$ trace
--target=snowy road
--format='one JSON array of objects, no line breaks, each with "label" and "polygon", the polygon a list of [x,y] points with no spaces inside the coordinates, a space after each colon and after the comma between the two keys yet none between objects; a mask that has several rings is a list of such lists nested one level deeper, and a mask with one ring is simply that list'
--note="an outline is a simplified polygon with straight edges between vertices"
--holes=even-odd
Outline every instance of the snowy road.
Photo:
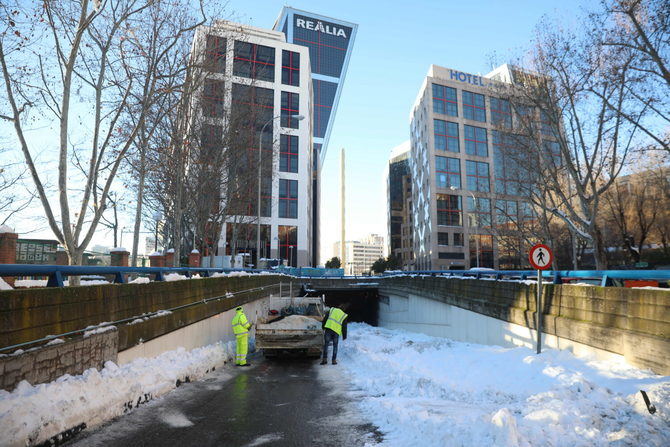
[{"label": "snowy road", "polygon": [[[384,435],[383,445],[394,446],[575,446],[670,446],[670,377],[662,377],[631,367],[620,359],[599,362],[576,358],[568,352],[549,350],[537,356],[527,348],[511,349],[456,342],[414,333],[376,328],[361,324],[350,324],[350,338],[341,346],[342,361],[356,390],[354,396],[364,414]],[[649,415],[639,392],[644,388],[659,411],[654,415]]]},{"label": "snowy road", "polygon": [[227,365],[206,376],[203,380],[185,384],[164,397],[139,407],[131,413],[88,433],[84,432],[75,441],[74,446],[148,446],[152,445],[171,446],[256,446],[269,445],[304,446],[363,446],[368,441],[374,443],[375,433],[371,425],[363,421],[355,406],[349,401],[348,384],[343,381],[344,374],[339,366],[320,366],[316,361],[267,361],[254,359],[254,366],[247,368],[237,368]]}]

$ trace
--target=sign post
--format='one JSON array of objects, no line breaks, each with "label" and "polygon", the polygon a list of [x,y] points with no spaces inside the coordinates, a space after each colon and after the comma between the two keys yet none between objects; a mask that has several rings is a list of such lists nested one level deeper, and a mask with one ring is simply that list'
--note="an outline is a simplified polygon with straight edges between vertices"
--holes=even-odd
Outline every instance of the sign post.
[{"label": "sign post", "polygon": [[542,309],[542,271],[550,268],[553,258],[553,254],[548,246],[541,244],[536,244],[529,250],[529,262],[537,271],[537,289],[536,312],[536,327],[537,337],[536,350],[537,354],[541,354],[541,331]]}]

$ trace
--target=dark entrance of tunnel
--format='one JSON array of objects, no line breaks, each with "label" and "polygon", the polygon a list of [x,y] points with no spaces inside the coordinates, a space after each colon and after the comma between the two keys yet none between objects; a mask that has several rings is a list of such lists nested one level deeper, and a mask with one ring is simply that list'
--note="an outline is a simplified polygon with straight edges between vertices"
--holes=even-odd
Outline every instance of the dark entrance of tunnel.
[{"label": "dark entrance of tunnel", "polygon": [[320,289],[316,287],[312,293],[319,296],[324,295],[327,306],[336,307],[342,307],[345,303],[348,307],[346,313],[349,315],[348,322],[363,322],[376,327],[378,323],[379,308],[378,303],[379,297],[377,288],[349,288],[328,288]]}]

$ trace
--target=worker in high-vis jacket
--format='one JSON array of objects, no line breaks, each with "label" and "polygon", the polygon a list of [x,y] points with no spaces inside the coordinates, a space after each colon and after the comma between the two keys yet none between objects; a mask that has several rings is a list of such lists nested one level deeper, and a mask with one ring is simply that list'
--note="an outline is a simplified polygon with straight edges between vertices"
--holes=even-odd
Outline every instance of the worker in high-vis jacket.
[{"label": "worker in high-vis jacket", "polygon": [[322,327],[324,330],[324,340],[323,353],[321,365],[327,364],[328,351],[328,347],[331,341],[333,345],[332,362],[333,366],[337,364],[337,359],[338,343],[340,334],[345,341],[347,337],[347,319],[348,315],[340,308],[332,307],[330,308],[326,308],[326,314],[322,323]]},{"label": "worker in high-vis jacket", "polygon": [[233,331],[236,337],[236,366],[249,366],[246,360],[248,349],[248,341],[249,331],[252,325],[248,320],[241,306],[236,308],[236,314],[232,320],[232,325]]}]

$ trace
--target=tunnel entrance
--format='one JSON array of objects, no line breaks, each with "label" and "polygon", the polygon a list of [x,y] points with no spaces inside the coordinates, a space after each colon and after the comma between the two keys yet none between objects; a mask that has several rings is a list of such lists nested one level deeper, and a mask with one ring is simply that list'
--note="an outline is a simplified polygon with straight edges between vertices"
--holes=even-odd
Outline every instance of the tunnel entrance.
[{"label": "tunnel entrance", "polygon": [[347,321],[352,322],[363,322],[373,326],[378,326],[378,321],[379,307],[378,303],[379,297],[377,288],[366,287],[356,288],[352,287],[342,288],[328,288],[320,289],[317,287],[312,289],[310,285],[306,284],[305,287],[310,291],[310,295],[320,296],[324,294],[326,305],[332,307],[341,307],[345,302],[348,306],[346,312],[349,316]]}]

